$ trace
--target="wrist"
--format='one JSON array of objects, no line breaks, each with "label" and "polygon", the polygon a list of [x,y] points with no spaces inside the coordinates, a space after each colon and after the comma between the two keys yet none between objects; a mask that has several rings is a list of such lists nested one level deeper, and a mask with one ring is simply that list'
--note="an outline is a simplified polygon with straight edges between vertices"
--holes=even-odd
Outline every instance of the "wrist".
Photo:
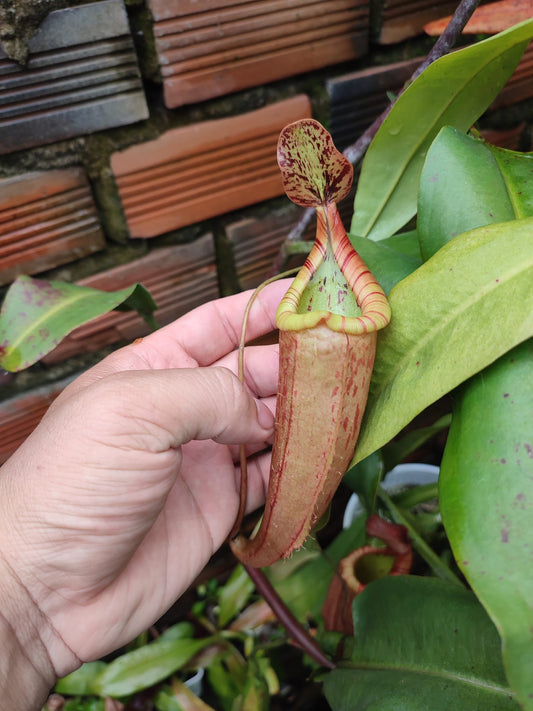
[{"label": "wrist", "polygon": [[0,557],[0,649],[0,694],[2,698],[1,706],[19,711],[39,711],[58,678],[73,668],[59,670],[50,650],[60,651],[59,657],[64,659],[68,656],[72,660],[72,655],[55,631],[49,621],[32,598],[31,594],[5,559]]},{"label": "wrist", "polygon": [[0,561],[0,643],[2,651],[0,658],[0,691],[6,708],[15,708],[24,711],[33,711],[40,708],[55,680],[54,669],[40,633],[39,614],[29,599],[29,595],[19,584],[5,561]]}]

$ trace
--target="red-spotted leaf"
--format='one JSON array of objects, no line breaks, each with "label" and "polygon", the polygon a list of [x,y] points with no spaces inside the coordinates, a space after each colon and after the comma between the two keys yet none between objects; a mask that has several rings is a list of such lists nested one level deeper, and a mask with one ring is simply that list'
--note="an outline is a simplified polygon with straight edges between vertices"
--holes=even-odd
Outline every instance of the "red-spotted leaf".
[{"label": "red-spotted leaf", "polygon": [[21,276],[9,288],[0,313],[0,367],[12,372],[19,371],[32,365],[52,350],[67,335],[75,328],[118,307],[136,309],[152,326],[151,315],[156,306],[148,291],[139,284],[114,292],[108,292],[58,281],[48,281]]},{"label": "red-spotted leaf", "polygon": [[348,160],[337,150],[329,133],[320,123],[312,119],[304,119],[288,125],[281,132],[278,143],[277,157],[282,176],[284,188],[288,197],[295,203],[304,207],[314,207],[340,201],[349,194],[353,178],[353,168]]}]

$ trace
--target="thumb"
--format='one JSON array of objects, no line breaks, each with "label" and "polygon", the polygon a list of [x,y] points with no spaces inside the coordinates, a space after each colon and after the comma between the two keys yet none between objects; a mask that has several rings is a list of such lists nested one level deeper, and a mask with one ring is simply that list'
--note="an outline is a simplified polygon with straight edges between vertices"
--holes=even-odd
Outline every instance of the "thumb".
[{"label": "thumb", "polygon": [[[267,406],[252,396],[230,370],[219,367],[129,371],[112,374],[88,386],[84,392],[89,410],[84,419],[99,429],[108,441],[119,436],[123,447],[127,435],[138,441],[127,445],[151,451],[163,451],[196,439],[212,439],[224,444],[239,444],[263,442],[272,436],[274,418]],[[126,420],[129,427],[123,428]]]}]

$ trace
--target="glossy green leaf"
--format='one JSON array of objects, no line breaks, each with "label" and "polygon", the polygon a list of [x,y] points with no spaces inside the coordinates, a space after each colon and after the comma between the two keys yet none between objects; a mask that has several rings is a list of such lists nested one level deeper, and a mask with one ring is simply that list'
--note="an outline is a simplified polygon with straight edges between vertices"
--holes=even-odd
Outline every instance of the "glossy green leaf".
[{"label": "glossy green leaf", "polygon": [[219,606],[218,621],[219,627],[223,628],[235,617],[240,613],[252,594],[255,588],[254,584],[242,565],[237,565],[226,583],[220,591],[219,596]]},{"label": "glossy green leaf", "polygon": [[136,308],[145,317],[157,308],[148,291],[139,284],[114,292],[107,292],[58,281],[47,281],[21,276],[9,287],[0,314],[0,367],[12,372],[19,371],[32,365],[56,347],[62,339],[77,327],[122,305],[127,308]]},{"label": "glossy green leaf", "polygon": [[533,710],[533,340],[528,340],[509,352],[463,386],[455,401],[452,424],[441,467],[440,484],[441,509],[446,531],[459,566],[495,623],[502,637],[504,661],[508,678],[524,709]]},{"label": "glossy green leaf", "polygon": [[438,419],[433,425],[423,427],[419,427],[406,433],[401,437],[386,444],[382,449],[382,455],[384,462],[386,471],[389,471],[398,464],[402,462],[411,454],[415,452],[429,440],[450,426],[451,422],[451,414],[446,414]]},{"label": "glossy green leaf", "polygon": [[93,698],[79,698],[78,697],[67,700],[61,710],[62,711],[106,711],[105,706],[105,702],[103,699]]},{"label": "glossy green leaf", "polygon": [[429,149],[421,177],[418,205],[418,228],[422,257],[427,259],[458,234],[485,225],[533,216],[533,156],[495,148],[483,142],[449,127],[444,127]]},{"label": "glossy green leaf", "polygon": [[396,284],[410,274],[421,265],[422,260],[393,249],[383,242],[375,242],[362,237],[350,235],[350,241],[362,258],[387,295]]},{"label": "glossy green leaf", "polygon": [[166,678],[185,665],[191,658],[205,647],[213,642],[213,638],[195,639],[184,638],[173,640],[157,640],[140,648],[122,655],[111,662],[95,681],[95,691],[101,696],[119,697],[126,696],[149,687]]},{"label": "glossy green leaf", "polygon": [[420,175],[427,150],[441,128],[450,125],[466,132],[492,102],[516,67],[533,33],[533,20],[529,20],[491,38],[444,56],[429,66],[399,98],[375,137],[364,159],[355,201],[351,232],[364,237],[380,240],[393,234],[409,221],[416,211]]},{"label": "glossy green leaf", "polygon": [[349,193],[353,178],[353,167],[344,155],[336,149],[330,134],[319,122],[313,119],[302,119],[287,126],[281,131],[278,143],[277,154],[278,165],[281,171],[284,189],[289,199],[302,207],[315,207],[342,200]]},{"label": "glossy green leaf", "polygon": [[158,640],[173,640],[194,637],[195,631],[194,625],[191,622],[183,621],[173,625],[165,630],[159,637]]},{"label": "glossy green leaf", "polygon": [[343,478],[343,483],[349,487],[359,498],[368,515],[373,513],[375,508],[377,497],[378,488],[384,473],[384,463],[380,452],[374,452],[354,466],[348,470]]},{"label": "glossy green leaf", "polygon": [[55,687],[57,693],[74,696],[95,694],[96,681],[107,665],[104,661],[94,661],[86,663],[70,674],[58,681]]},{"label": "glossy green leaf", "polygon": [[390,326],[380,332],[367,405],[353,463],[360,461],[390,440],[422,410],[522,341],[533,335],[533,219],[529,218],[480,228],[459,236],[447,244],[433,257],[393,289],[389,297],[393,315]]},{"label": "glossy green leaf", "polygon": [[399,233],[380,241],[379,243],[416,260],[417,262],[421,262],[421,256],[418,238],[418,233],[416,229]]},{"label": "glossy green leaf", "polygon": [[485,711],[519,711],[507,684],[501,660],[499,638],[496,629],[473,594],[465,589],[431,578],[401,576],[383,578],[372,583],[355,599],[353,607],[354,641],[351,658],[326,677],[324,686],[326,697],[333,711],[446,711],[453,707],[461,711],[479,709]]}]

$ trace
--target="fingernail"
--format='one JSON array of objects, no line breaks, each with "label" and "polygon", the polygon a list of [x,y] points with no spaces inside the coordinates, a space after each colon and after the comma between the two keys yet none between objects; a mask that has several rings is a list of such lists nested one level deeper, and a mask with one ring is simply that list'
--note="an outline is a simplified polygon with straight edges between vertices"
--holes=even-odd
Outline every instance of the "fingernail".
[{"label": "fingernail", "polygon": [[266,430],[272,430],[274,425],[274,415],[266,405],[261,401],[256,400],[257,412],[257,416],[259,424]]}]

